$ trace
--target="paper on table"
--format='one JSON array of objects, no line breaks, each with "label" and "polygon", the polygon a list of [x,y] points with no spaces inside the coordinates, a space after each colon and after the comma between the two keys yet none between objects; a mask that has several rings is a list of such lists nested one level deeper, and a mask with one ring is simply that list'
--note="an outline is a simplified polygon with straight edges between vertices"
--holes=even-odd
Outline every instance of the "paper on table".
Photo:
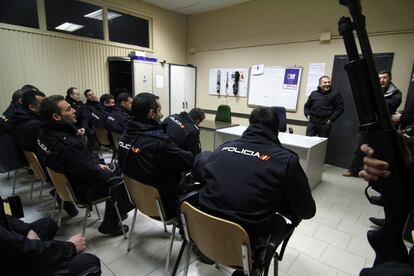
[{"label": "paper on table", "polygon": [[162,75],[156,75],[156,88],[164,88],[164,76]]},{"label": "paper on table", "polygon": [[309,65],[309,69],[307,82],[306,91],[306,95],[310,95],[312,91],[316,90],[319,84],[318,82],[320,77],[324,75],[325,75],[325,71],[326,63],[310,63]]}]

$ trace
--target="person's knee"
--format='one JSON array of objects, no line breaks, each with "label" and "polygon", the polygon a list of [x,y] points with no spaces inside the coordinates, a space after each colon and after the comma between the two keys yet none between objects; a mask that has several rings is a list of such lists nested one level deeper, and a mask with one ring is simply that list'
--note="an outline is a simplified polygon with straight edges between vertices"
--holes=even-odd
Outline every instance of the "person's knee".
[{"label": "person's knee", "polygon": [[58,231],[58,226],[55,221],[50,218],[43,218],[31,223],[32,228],[38,235],[41,240],[45,241],[52,240],[56,235]]},{"label": "person's knee", "polygon": [[75,256],[75,257],[71,259],[68,266],[69,274],[71,276],[85,275],[92,276],[97,276],[101,275],[101,267],[99,258],[97,256],[87,253],[82,253]]}]

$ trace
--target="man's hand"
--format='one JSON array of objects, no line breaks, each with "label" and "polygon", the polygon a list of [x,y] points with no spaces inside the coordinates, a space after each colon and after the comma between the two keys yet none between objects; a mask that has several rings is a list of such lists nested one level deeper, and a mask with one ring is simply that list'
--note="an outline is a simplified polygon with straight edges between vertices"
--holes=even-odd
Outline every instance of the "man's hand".
[{"label": "man's hand", "polygon": [[374,150],[367,144],[363,144],[360,148],[362,152],[366,154],[367,155],[364,159],[363,161],[364,165],[364,170],[363,170],[359,172],[359,176],[365,179],[366,181],[371,180],[378,180],[379,177],[388,177],[390,174],[389,168],[389,164],[387,162],[373,158]]},{"label": "man's hand", "polygon": [[102,169],[107,171],[111,171],[111,170],[107,165],[99,164],[99,165],[101,168]]},{"label": "man's hand", "polygon": [[329,124],[327,125],[331,124],[331,120],[329,118],[326,122],[326,124]]},{"label": "man's hand", "polygon": [[309,115],[306,117],[308,122],[309,120],[310,122],[310,115]]},{"label": "man's hand", "polygon": [[71,242],[75,245],[77,253],[83,252],[86,248],[86,241],[85,237],[80,234],[76,234],[78,235],[72,236],[69,240],[68,238],[68,242]]},{"label": "man's hand", "polygon": [[77,135],[80,136],[84,136],[85,134],[85,128],[79,128],[77,132]]},{"label": "man's hand", "polygon": [[403,114],[396,112],[398,113],[393,114],[392,117],[392,122],[396,124],[399,124],[401,119],[401,115]]},{"label": "man's hand", "polygon": [[37,234],[34,230],[29,230],[28,234],[27,234],[26,238],[30,240],[40,240],[39,236]]}]

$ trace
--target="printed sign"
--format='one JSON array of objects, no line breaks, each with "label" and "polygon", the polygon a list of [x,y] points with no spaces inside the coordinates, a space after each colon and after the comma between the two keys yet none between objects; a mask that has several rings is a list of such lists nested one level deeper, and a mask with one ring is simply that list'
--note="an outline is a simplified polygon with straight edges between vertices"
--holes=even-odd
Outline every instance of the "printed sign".
[{"label": "printed sign", "polygon": [[285,68],[285,73],[284,77],[283,86],[284,89],[289,89],[296,90],[298,85],[299,75],[299,69],[297,68],[287,68],[286,70]]}]

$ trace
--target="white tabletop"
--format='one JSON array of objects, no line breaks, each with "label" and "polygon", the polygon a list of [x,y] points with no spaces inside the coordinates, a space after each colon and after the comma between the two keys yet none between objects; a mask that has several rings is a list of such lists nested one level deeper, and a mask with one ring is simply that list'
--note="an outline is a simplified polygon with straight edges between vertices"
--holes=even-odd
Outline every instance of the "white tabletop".
[{"label": "white tabletop", "polygon": [[[310,148],[322,142],[327,140],[327,138],[316,137],[312,137],[301,135],[280,132],[278,137],[282,145],[296,146],[302,148]],[[225,128],[216,130],[217,133],[237,136],[241,136],[243,132],[247,129],[247,126],[237,126],[233,127]]]}]

